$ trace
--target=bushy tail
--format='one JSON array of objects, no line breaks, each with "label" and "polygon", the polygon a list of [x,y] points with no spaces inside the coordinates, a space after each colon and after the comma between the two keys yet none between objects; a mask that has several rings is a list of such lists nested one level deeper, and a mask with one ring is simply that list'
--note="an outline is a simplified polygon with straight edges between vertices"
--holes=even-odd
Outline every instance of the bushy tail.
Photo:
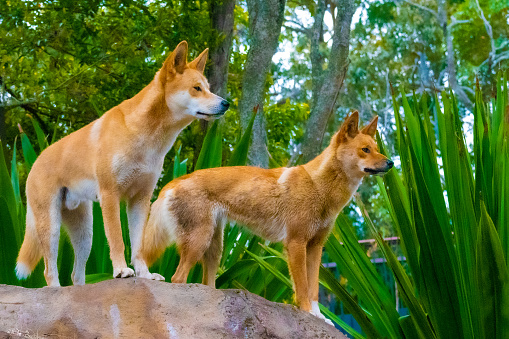
[{"label": "bushy tail", "polygon": [[162,197],[155,201],[152,205],[149,219],[143,233],[143,239],[141,249],[141,255],[148,266],[152,265],[164,252],[167,247],[173,242],[175,242],[175,219],[171,214],[165,202],[166,198]]},{"label": "bushy tail", "polygon": [[35,268],[42,256],[40,241],[37,235],[33,218],[30,214],[30,208],[28,205],[27,222],[24,240],[21,247],[17,260],[16,268],[15,269],[17,278],[21,280],[28,278],[28,277]]}]

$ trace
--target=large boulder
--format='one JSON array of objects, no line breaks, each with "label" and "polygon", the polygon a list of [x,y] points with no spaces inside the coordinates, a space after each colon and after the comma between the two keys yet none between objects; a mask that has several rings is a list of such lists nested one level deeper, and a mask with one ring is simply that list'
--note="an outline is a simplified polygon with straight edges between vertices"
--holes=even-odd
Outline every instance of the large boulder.
[{"label": "large boulder", "polygon": [[21,336],[43,338],[173,338],[185,339],[244,338],[321,338],[346,338],[337,329],[312,315],[302,311],[293,306],[268,301],[261,297],[242,290],[218,290],[197,284],[172,284],[137,278],[110,280],[91,285],[51,288],[30,289],[14,286],[0,285],[0,338]]}]

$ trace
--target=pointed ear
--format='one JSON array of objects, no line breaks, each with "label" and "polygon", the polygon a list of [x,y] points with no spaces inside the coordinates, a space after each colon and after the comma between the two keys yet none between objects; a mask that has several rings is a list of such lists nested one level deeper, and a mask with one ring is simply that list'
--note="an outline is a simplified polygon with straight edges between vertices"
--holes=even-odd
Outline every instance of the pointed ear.
[{"label": "pointed ear", "polygon": [[339,143],[345,142],[349,139],[353,138],[359,133],[358,130],[359,116],[358,111],[354,111],[352,114],[347,117],[341,126],[336,136],[336,141],[339,145]]},{"label": "pointed ear", "polygon": [[361,131],[361,133],[369,135],[372,137],[374,137],[376,133],[377,128],[378,116],[375,116],[368,125],[365,126]]},{"label": "pointed ear", "polygon": [[188,67],[193,68],[202,73],[204,72],[205,67],[208,56],[208,48],[206,48],[198,57],[188,64]]},{"label": "pointed ear", "polygon": [[178,72],[178,73],[182,73],[186,67],[187,61],[187,56],[188,46],[186,41],[181,41],[177,46],[164,63],[162,69],[162,74],[166,74]]}]

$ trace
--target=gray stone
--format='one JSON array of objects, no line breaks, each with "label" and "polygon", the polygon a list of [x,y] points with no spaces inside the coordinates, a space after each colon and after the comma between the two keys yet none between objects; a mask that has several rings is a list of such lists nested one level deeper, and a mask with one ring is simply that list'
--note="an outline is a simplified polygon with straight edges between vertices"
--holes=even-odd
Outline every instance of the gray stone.
[{"label": "gray stone", "polygon": [[312,315],[302,311],[291,305],[270,302],[261,297],[242,290],[218,290],[197,284],[172,284],[136,278],[110,280],[91,285],[51,288],[30,289],[14,286],[0,285],[0,338],[177,338],[181,339],[248,338],[294,338],[298,339],[311,338],[346,338],[338,330]]}]

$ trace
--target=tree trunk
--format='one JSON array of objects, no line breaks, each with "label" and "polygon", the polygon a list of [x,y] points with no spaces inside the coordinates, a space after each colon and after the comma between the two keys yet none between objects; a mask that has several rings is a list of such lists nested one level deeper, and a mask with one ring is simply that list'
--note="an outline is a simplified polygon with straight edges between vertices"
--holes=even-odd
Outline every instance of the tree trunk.
[{"label": "tree trunk", "polygon": [[468,96],[462,88],[458,82],[456,72],[456,61],[454,53],[454,48],[452,38],[451,25],[448,25],[447,6],[447,0],[438,0],[438,12],[437,10],[439,24],[442,29],[446,45],[447,54],[446,55],[446,70],[448,75],[448,79],[449,87],[455,92],[456,96],[461,103],[470,110],[472,110],[473,106],[471,101]]},{"label": "tree trunk", "polygon": [[227,87],[228,69],[232,40],[233,34],[234,16],[235,0],[212,0],[210,3],[210,17],[213,29],[218,33],[219,39],[215,39],[209,43],[209,53],[211,62],[206,73],[210,86],[210,90],[214,93],[222,97],[226,97]]},{"label": "tree trunk", "polygon": [[248,52],[242,84],[242,94],[240,102],[240,112],[241,126],[243,131],[245,130],[252,114],[253,108],[258,105],[260,106],[253,128],[252,141],[249,151],[248,158],[249,164],[262,167],[267,168],[269,160],[267,148],[267,137],[265,127],[265,121],[263,113],[263,106],[265,99],[267,73],[269,72],[273,56],[276,50],[284,15],[285,0],[247,0],[248,11],[249,15],[249,43],[250,47]]},{"label": "tree trunk", "polygon": [[312,68],[312,107],[316,106],[316,101],[322,86],[323,69],[324,57],[320,51],[320,45],[324,42],[323,33],[323,22],[326,9],[326,4],[325,0],[318,0],[314,17],[314,21],[311,32],[310,51],[310,57]]},{"label": "tree trunk", "polygon": [[[352,18],[356,8],[353,0],[339,0],[337,6],[338,13],[335,20],[333,41],[327,69],[320,80],[322,84],[318,94],[314,101],[316,104],[312,107],[301,147],[302,161],[307,162],[320,153],[322,146],[322,142],[329,118],[334,110],[337,98],[344,81],[347,72],[349,61],[348,57],[350,36],[350,29]],[[316,81],[313,77],[313,82]]]},{"label": "tree trunk", "polygon": [[[205,71],[210,87],[210,91],[224,98],[226,97],[227,93],[228,69],[232,43],[234,20],[234,11],[236,0],[210,0],[209,14],[212,28],[216,34],[214,34],[209,42],[209,54],[210,62]],[[201,132],[196,138],[196,143],[194,149],[194,157],[193,161],[195,165],[202,147],[203,142],[208,125],[208,121],[204,120],[199,120]]]}]

